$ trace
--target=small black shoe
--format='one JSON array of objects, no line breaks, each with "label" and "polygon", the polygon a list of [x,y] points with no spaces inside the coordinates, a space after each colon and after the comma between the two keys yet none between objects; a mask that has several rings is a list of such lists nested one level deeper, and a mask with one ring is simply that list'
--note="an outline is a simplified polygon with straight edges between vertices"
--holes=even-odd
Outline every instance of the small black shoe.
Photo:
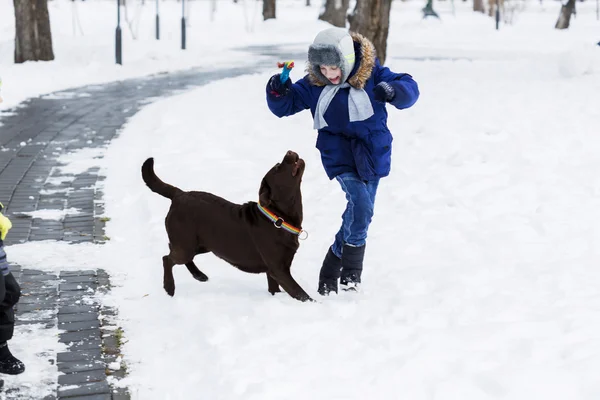
[{"label": "small black shoe", "polygon": [[323,296],[328,296],[331,292],[337,293],[338,291],[337,282],[333,283],[329,282],[319,282],[318,293]]},{"label": "small black shoe", "polygon": [[335,255],[330,247],[326,255],[321,268],[319,276],[318,293],[324,296],[328,295],[332,292],[338,293],[338,281],[341,271],[341,259]]},{"label": "small black shoe", "polygon": [[360,278],[358,278],[350,276],[340,281],[340,287],[342,291],[351,292],[359,292],[360,286]]},{"label": "small black shoe", "polygon": [[22,373],[25,369],[25,365],[21,361],[14,357],[10,351],[6,342],[2,342],[4,343],[0,343],[0,374],[17,375]]},{"label": "small black shoe", "polygon": [[25,370],[25,364],[16,358],[11,354],[8,358],[0,361],[0,373],[10,375],[17,375],[23,373]]}]

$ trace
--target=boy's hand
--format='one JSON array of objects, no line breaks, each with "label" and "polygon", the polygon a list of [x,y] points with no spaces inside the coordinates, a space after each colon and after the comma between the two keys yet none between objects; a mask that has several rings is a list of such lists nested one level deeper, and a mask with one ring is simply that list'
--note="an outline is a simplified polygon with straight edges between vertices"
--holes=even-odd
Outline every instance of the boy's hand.
[{"label": "boy's hand", "polygon": [[271,77],[268,83],[269,92],[277,97],[286,96],[290,92],[291,82],[288,78],[285,83],[281,83],[280,74],[276,74]]},{"label": "boy's hand", "polygon": [[381,82],[373,88],[374,95],[374,99],[379,102],[383,103],[388,102],[393,100],[395,96],[395,91],[393,87],[389,83],[385,82]]},{"label": "boy's hand", "polygon": [[[12,227],[12,224],[8,217],[5,216],[0,212],[0,238],[3,242],[8,232]],[[1,202],[0,205],[0,211],[4,208]]]}]

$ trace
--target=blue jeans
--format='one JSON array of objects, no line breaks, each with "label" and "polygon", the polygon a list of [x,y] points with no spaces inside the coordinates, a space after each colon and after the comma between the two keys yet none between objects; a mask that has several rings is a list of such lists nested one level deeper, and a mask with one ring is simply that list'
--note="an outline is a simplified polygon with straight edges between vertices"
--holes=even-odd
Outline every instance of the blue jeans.
[{"label": "blue jeans", "polygon": [[360,179],[360,178],[355,172],[348,172],[340,174],[336,178],[346,195],[347,202],[347,206],[342,216],[342,226],[335,236],[335,240],[332,246],[332,251],[337,257],[341,258],[342,250],[345,243],[356,247],[365,245],[367,236],[368,228],[371,222],[374,211],[374,205],[377,188],[379,183],[379,179],[367,182]]}]

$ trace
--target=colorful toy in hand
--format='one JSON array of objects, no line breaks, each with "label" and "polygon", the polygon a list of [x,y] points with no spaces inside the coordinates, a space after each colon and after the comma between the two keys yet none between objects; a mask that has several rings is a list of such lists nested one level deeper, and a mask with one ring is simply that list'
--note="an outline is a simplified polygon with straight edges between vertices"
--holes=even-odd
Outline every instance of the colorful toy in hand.
[{"label": "colorful toy in hand", "polygon": [[282,84],[286,82],[289,77],[289,73],[294,66],[294,61],[286,61],[284,62],[278,62],[278,68],[283,68],[283,70],[280,76],[280,80]]},{"label": "colorful toy in hand", "polygon": [[1,213],[4,207],[2,203],[0,203],[0,238],[2,241],[5,239],[8,232],[12,227],[12,224],[10,220],[5,216]]}]

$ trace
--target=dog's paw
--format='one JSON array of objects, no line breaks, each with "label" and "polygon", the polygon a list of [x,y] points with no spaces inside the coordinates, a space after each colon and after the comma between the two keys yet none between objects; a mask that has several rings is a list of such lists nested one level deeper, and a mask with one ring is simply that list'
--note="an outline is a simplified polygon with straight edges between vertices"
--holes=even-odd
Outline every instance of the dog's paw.
[{"label": "dog's paw", "polygon": [[162,287],[164,287],[164,289],[169,296],[173,297],[175,292],[175,288],[174,285],[168,285],[166,284]]},{"label": "dog's paw", "polygon": [[278,287],[275,289],[269,289],[269,293],[274,296],[277,293],[281,293],[281,289]]},{"label": "dog's paw", "polygon": [[193,275],[194,279],[195,279],[201,282],[205,282],[209,280],[209,277],[206,275],[202,273],[199,275]]}]

